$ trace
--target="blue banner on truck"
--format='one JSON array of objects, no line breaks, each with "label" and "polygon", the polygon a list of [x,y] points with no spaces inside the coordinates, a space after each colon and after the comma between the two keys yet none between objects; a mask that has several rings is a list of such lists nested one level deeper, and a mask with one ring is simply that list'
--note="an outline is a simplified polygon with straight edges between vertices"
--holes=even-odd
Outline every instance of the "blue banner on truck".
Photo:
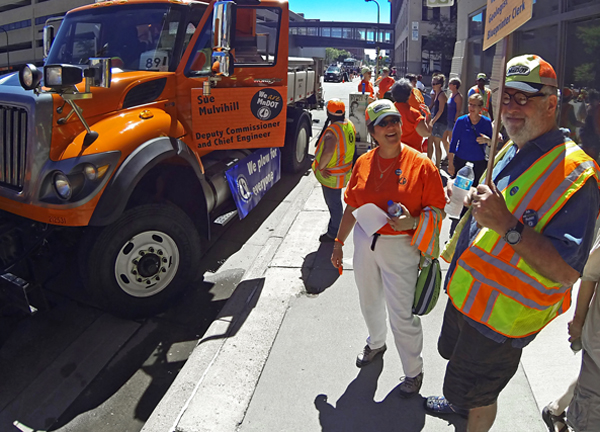
[{"label": "blue banner on truck", "polygon": [[266,193],[281,178],[281,154],[279,148],[266,148],[259,149],[247,157],[240,161],[226,172],[226,177],[236,205],[240,219],[243,219],[258,203]]}]

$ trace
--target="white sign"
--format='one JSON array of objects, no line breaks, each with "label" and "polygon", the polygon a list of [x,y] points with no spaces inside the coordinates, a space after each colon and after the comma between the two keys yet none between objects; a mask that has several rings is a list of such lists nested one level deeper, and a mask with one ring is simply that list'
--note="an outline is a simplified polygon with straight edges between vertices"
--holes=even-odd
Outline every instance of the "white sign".
[{"label": "white sign", "polygon": [[413,21],[412,24],[412,28],[413,32],[414,30],[418,30],[419,28],[419,22],[417,21]]},{"label": "white sign", "polygon": [[140,58],[139,69],[142,70],[148,70],[164,72],[168,71],[169,65],[169,54],[167,51],[157,50],[150,50],[152,51],[147,51],[141,54]]},{"label": "white sign", "polygon": [[419,39],[419,34],[418,30],[413,30],[412,33],[412,41],[418,41]]},{"label": "white sign", "polygon": [[454,4],[454,0],[427,0],[427,7],[442,7],[453,6]]}]

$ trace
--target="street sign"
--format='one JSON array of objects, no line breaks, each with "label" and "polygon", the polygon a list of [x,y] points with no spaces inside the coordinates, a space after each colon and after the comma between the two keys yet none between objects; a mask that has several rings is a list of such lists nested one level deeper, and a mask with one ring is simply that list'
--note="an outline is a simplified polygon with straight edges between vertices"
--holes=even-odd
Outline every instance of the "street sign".
[{"label": "street sign", "polygon": [[454,0],[427,0],[427,7],[442,7],[453,6],[454,4]]},{"label": "street sign", "polygon": [[486,50],[504,37],[510,34],[531,19],[532,15],[533,0],[487,0],[487,11],[485,27],[483,49]]}]

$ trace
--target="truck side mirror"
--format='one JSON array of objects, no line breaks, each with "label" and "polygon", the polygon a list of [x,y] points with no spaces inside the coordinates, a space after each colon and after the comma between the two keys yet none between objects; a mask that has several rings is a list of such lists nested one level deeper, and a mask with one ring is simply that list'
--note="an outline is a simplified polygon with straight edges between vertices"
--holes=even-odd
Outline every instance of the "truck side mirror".
[{"label": "truck side mirror", "polygon": [[231,33],[235,26],[233,22],[235,15],[235,10],[236,4],[232,1],[227,0],[223,1],[217,1],[214,6],[212,29],[212,47],[213,51],[212,58],[212,73],[224,76],[230,76],[233,72],[233,64],[230,53],[232,36]]},{"label": "truck side mirror", "polygon": [[43,29],[43,56],[44,58],[48,57],[51,45],[54,39],[55,35],[55,29],[53,25],[46,25]]},{"label": "truck side mirror", "polygon": [[90,79],[90,86],[97,87],[110,88],[112,76],[111,67],[112,62],[110,58],[90,58],[88,63],[89,69],[93,70],[93,75]]}]

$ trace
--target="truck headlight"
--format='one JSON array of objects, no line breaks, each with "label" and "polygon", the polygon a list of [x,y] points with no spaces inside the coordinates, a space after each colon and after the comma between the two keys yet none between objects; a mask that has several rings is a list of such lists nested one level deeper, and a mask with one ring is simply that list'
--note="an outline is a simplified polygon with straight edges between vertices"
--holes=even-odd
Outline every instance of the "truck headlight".
[{"label": "truck headlight", "polygon": [[72,193],[72,188],[70,182],[68,178],[65,174],[61,172],[54,173],[54,185],[56,192],[62,199],[67,200],[71,199]]},{"label": "truck headlight", "polygon": [[56,87],[73,86],[83,81],[83,72],[79,67],[68,65],[49,65],[44,68],[44,85],[48,87]]},{"label": "truck headlight", "polygon": [[36,68],[34,64],[27,64],[19,71],[19,80],[22,87],[26,90],[32,90],[38,87],[42,76],[41,71]]},{"label": "truck headlight", "polygon": [[86,164],[84,167],[83,171],[85,176],[87,180],[93,181],[97,179],[98,177],[98,171],[94,165],[90,164]]}]

